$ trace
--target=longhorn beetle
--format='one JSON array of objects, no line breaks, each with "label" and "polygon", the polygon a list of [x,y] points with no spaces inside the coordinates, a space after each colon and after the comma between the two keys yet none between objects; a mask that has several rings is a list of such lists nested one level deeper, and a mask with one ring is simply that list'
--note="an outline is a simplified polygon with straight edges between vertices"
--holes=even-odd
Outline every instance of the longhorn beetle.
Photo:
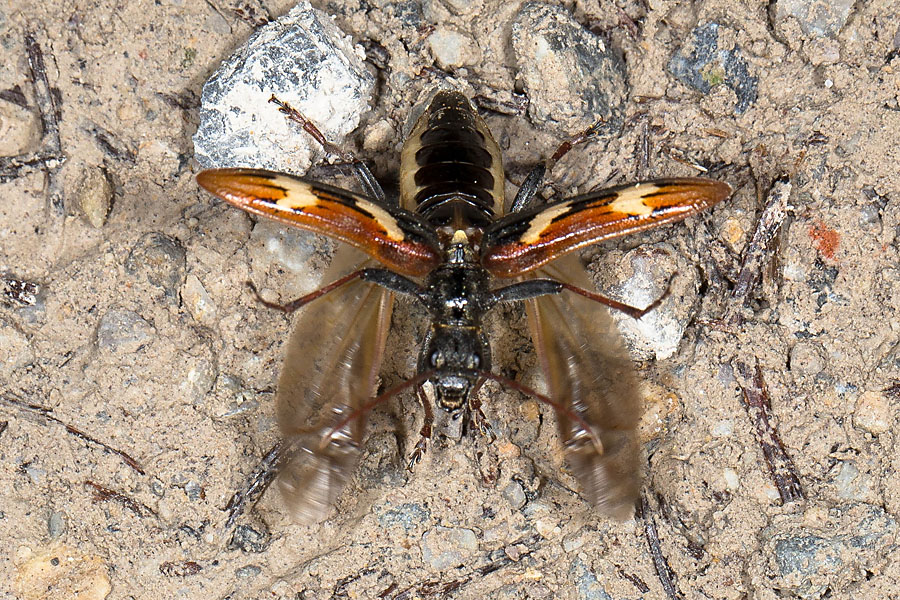
[{"label": "longhorn beetle", "polygon": [[[279,424],[295,451],[278,478],[293,517],[306,522],[322,520],[353,471],[360,454],[368,412],[403,389],[414,387],[424,410],[424,421],[409,463],[410,469],[421,457],[432,434],[434,413],[428,387],[438,408],[469,419],[484,433],[490,432],[477,392],[486,380],[494,380],[532,396],[554,408],[567,461],[590,501],[606,514],[626,518],[633,508],[640,481],[635,429],[640,412],[636,376],[600,303],[638,318],[663,300],[639,310],[593,292],[582,266],[568,254],[590,244],[681,220],[723,201],[732,191],[727,184],[703,178],[674,178],[618,186],[551,203],[532,205],[547,168],[583,139],[596,133],[596,126],[563,143],[549,161],[532,170],[506,212],[501,153],[488,128],[464,95],[455,91],[437,91],[402,146],[399,199],[388,199],[364,164],[337,149],[299,112],[273,98],[283,111],[327,148],[352,162],[368,194],[360,194],[291,175],[255,169],[235,168],[205,170],[196,177],[205,190],[246,211],[339,240],[367,255],[361,264],[339,257],[332,267],[333,281],[317,291],[283,305],[262,303],[289,312],[317,300],[303,311],[289,342],[275,400]],[[524,302],[534,344],[546,379],[548,394],[542,394],[492,372],[491,347],[482,325],[485,314],[500,303]],[[411,297],[423,305],[431,318],[419,352],[417,375],[377,396],[375,391],[395,294]]]}]

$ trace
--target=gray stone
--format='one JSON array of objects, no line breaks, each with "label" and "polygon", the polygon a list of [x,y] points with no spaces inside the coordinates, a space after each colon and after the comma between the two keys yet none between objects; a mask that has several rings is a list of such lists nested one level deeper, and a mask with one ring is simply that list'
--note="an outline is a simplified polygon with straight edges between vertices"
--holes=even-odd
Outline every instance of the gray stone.
[{"label": "gray stone", "polygon": [[98,348],[102,351],[117,354],[135,352],[143,346],[151,342],[156,336],[153,326],[136,313],[128,310],[110,310],[101,317],[97,332],[97,338]]},{"label": "gray stone", "polygon": [[599,290],[616,300],[637,308],[645,308],[664,295],[669,279],[674,275],[668,295],[658,306],[639,319],[635,319],[617,310],[610,311],[629,349],[641,359],[666,359],[674,354],[688,324],[694,315],[698,302],[698,277],[695,267],[667,243],[641,245],[624,254],[616,252],[604,253],[601,264],[590,266]]},{"label": "gray stone", "polygon": [[173,302],[177,300],[179,291],[184,282],[185,277],[186,253],[181,243],[176,239],[159,232],[149,232],[141,237],[137,244],[133,247],[125,261],[125,269],[128,274],[138,278],[144,278],[153,285],[162,288],[166,297]]},{"label": "gray stone", "polygon": [[687,42],[671,59],[668,66],[669,71],[681,82],[707,94],[717,85],[724,85],[733,90],[737,98],[735,111],[738,115],[744,112],[756,101],[758,94],[758,78],[751,75],[749,65],[743,57],[739,47],[722,47],[719,42],[720,38],[719,33],[726,27],[714,22],[699,26],[692,31]]},{"label": "gray stone", "polygon": [[344,136],[358,126],[360,117],[367,109],[375,80],[364,67],[362,50],[355,47],[325,13],[312,8],[308,2],[301,2],[283,17],[257,30],[244,47],[227,59],[204,85],[201,101],[200,124],[194,138],[195,152],[199,163],[205,167],[248,166],[297,173],[303,173],[321,153],[321,148],[295,123],[288,121],[269,100],[273,94],[310,118],[331,142],[339,143]]},{"label": "gray stone", "polygon": [[504,497],[514,509],[520,509],[526,504],[527,500],[523,486],[515,481],[510,481],[505,487],[502,492]]},{"label": "gray stone", "polygon": [[262,570],[260,566],[254,565],[246,565],[235,570],[235,576],[240,579],[241,578],[249,578],[254,577],[260,574]]},{"label": "gray stone", "polygon": [[880,507],[868,504],[855,504],[832,509],[829,513],[827,522],[818,527],[803,525],[795,527],[781,527],[789,531],[779,531],[774,527],[764,532],[775,568],[780,575],[774,583],[778,588],[805,598],[818,598],[829,588],[836,592],[865,578],[865,571],[880,572],[884,567],[884,557],[898,530],[897,521]]},{"label": "gray stone", "polygon": [[466,560],[477,552],[478,546],[477,538],[473,530],[465,528],[451,528],[439,526],[426,532],[422,537],[421,546],[423,560],[436,570],[443,570],[464,564]]},{"label": "gray stone", "polygon": [[778,28],[781,21],[791,17],[797,20],[802,31],[808,35],[820,37],[833,37],[837,35],[848,19],[856,0],[778,0],[775,5],[773,22]]},{"label": "gray stone", "polygon": [[67,528],[67,522],[65,513],[61,511],[53,511],[48,518],[48,532],[51,539],[57,539],[65,533]]},{"label": "gray stone", "polygon": [[584,563],[580,557],[575,559],[570,569],[570,575],[575,583],[575,588],[578,600],[613,600],[609,593],[601,585],[597,577]]},{"label": "gray stone", "polygon": [[188,274],[181,291],[182,300],[194,319],[203,325],[210,326],[215,323],[217,311],[217,306],[197,276],[193,274]]},{"label": "gray stone", "polygon": [[248,525],[238,525],[236,527],[229,546],[233,548],[239,548],[241,551],[249,553],[259,553],[264,552],[271,542],[271,536],[268,531],[256,529]]},{"label": "gray stone", "polygon": [[604,132],[615,133],[621,129],[624,117],[623,109],[627,94],[624,63],[620,56],[600,38],[586,29],[562,6],[527,1],[521,8],[512,25],[512,43],[519,74],[525,85],[529,99],[528,115],[536,125],[552,128],[566,135],[578,133],[602,119]]},{"label": "gray stone", "polygon": [[384,528],[389,528],[398,526],[403,528],[407,533],[427,523],[431,517],[431,513],[429,509],[418,503],[406,503],[389,510],[379,515],[378,520],[380,525]]}]

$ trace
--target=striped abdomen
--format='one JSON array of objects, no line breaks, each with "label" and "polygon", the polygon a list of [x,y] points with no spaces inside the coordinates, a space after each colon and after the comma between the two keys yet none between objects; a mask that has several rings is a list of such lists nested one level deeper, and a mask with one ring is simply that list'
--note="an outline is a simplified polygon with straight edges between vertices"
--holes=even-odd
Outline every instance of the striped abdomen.
[{"label": "striped abdomen", "polygon": [[417,122],[404,145],[401,156],[401,202],[403,207],[418,212],[438,227],[448,226],[454,229],[482,228],[500,216],[503,210],[503,171],[500,150],[483,121],[477,114],[465,96],[457,92],[440,91],[434,97]]}]

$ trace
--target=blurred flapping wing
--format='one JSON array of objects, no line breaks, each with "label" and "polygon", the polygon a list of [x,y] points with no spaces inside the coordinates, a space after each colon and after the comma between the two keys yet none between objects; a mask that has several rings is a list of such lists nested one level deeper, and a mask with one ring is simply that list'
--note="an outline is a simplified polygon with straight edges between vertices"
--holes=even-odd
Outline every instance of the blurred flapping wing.
[{"label": "blurred flapping wing", "polygon": [[[632,517],[640,486],[639,446],[635,435],[641,410],[639,389],[632,362],[624,348],[617,330],[605,307],[574,293],[564,292],[558,295],[543,296],[525,303],[532,337],[545,376],[550,399],[559,405],[556,412],[561,442],[569,465],[589,501],[605,514],[619,520]],[[552,278],[588,289],[593,288],[578,257],[570,255],[557,260],[535,272],[535,276]]]},{"label": "blurred flapping wing", "polygon": [[[278,481],[288,510],[296,522],[307,523],[322,521],[352,474],[359,458],[368,415],[363,408],[374,395],[389,325],[393,295],[377,285],[357,280],[342,286],[310,303],[298,315],[286,352],[276,396],[276,409],[279,425],[288,442],[293,444],[296,452],[283,468]],[[332,281],[364,265],[365,257],[350,247],[341,246],[324,280]]]}]

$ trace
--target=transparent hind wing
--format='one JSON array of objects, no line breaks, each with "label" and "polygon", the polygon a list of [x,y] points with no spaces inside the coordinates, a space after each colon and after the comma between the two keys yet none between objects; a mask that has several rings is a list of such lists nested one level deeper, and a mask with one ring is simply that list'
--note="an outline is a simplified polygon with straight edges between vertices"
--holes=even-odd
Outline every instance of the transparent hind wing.
[{"label": "transparent hind wing", "polygon": [[[284,497],[286,508],[295,520],[302,523],[318,522],[324,518],[351,476],[359,458],[367,419],[366,404],[374,395],[389,325],[393,297],[391,293],[368,282],[354,281],[334,290],[304,307],[295,324],[288,345],[276,396],[276,414],[281,431],[295,451],[279,473],[278,483]],[[340,247],[324,281],[332,281],[364,265],[366,258],[353,248]]]},{"label": "transparent hind wing", "polygon": [[[529,326],[546,380],[550,398],[559,405],[556,416],[567,463],[580,483],[588,500],[605,514],[620,520],[632,517],[640,486],[639,447],[636,434],[641,408],[639,389],[633,366],[611,317],[602,305],[578,295],[564,292],[558,295],[545,296],[526,302]],[[557,260],[539,270],[535,275],[563,281],[589,290],[592,286],[577,256],[570,255]]]}]

